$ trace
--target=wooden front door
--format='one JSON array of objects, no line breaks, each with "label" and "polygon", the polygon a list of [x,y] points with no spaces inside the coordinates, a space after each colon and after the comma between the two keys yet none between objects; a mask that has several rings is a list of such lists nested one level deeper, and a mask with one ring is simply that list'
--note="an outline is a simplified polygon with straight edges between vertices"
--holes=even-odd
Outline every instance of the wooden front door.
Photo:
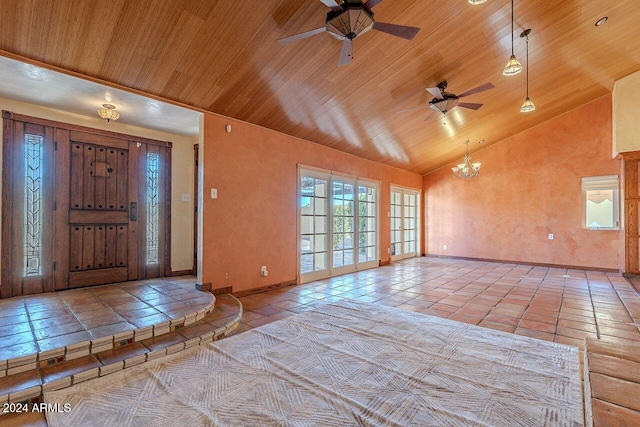
[{"label": "wooden front door", "polygon": [[61,129],[57,131],[56,173],[56,212],[57,224],[54,236],[56,251],[61,253],[56,262],[55,290],[138,279],[139,248],[137,206],[139,202],[138,169],[138,148],[136,142],[75,131]]},{"label": "wooden front door", "polygon": [[[5,148],[3,190],[12,200],[11,206],[3,205],[2,275],[4,280],[0,286],[0,296],[5,297],[170,275],[169,251],[170,173],[170,144],[36,119],[31,123],[16,119],[24,116],[10,115],[10,121],[5,113]],[[30,138],[40,145],[30,150],[38,155],[38,160],[25,159]],[[30,186],[36,189],[35,196],[25,192]]]}]

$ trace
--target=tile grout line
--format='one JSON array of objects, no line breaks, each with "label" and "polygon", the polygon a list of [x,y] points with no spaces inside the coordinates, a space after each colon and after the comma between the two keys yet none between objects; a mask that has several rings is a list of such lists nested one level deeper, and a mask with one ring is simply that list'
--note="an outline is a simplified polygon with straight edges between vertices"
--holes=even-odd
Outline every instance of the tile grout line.
[{"label": "tile grout line", "polygon": [[591,289],[591,283],[589,278],[589,274],[586,274],[587,288],[587,289],[589,293],[589,297],[591,304],[595,325],[596,331],[596,335],[597,339],[601,339],[600,333],[596,311],[593,301],[593,297]]}]

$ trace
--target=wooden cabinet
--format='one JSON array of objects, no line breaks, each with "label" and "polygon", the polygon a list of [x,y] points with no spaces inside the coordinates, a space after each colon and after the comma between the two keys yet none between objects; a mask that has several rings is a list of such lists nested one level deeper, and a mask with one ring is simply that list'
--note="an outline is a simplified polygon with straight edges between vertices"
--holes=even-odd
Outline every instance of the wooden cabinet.
[{"label": "wooden cabinet", "polygon": [[622,204],[623,208],[624,230],[624,273],[631,274],[640,274],[640,234],[639,221],[640,199],[640,152],[620,153],[622,160],[621,173],[622,171],[621,181],[623,200]]}]

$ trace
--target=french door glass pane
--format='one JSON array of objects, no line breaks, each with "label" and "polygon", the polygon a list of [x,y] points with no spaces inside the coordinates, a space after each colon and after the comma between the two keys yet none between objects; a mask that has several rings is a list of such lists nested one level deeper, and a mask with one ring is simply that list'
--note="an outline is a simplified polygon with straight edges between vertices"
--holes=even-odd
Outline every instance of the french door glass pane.
[{"label": "french door glass pane", "polygon": [[327,221],[328,219],[326,206],[328,201],[327,196],[327,191],[328,181],[312,177],[302,176],[301,181],[300,212],[301,216],[300,231],[300,263],[301,274],[325,270],[327,269]]},{"label": "french door glass pane", "polygon": [[358,250],[358,262],[362,262],[374,261],[376,254],[376,211],[377,213],[376,204],[377,197],[376,192],[376,188],[368,186],[358,185],[358,201],[359,205],[358,212],[358,229],[359,233]]},{"label": "french door glass pane", "polygon": [[401,244],[402,240],[402,193],[393,190],[391,193],[391,255],[398,255],[402,254],[402,248]]},{"label": "french door glass pane", "polygon": [[333,267],[340,267],[354,265],[354,231],[353,226],[355,217],[354,200],[354,185],[350,183],[334,180],[332,188],[333,192],[332,196],[333,214]]}]

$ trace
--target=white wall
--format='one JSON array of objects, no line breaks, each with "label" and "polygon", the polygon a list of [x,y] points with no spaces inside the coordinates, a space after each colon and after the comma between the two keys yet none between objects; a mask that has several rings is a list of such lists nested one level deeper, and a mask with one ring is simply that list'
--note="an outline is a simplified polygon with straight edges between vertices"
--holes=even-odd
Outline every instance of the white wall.
[{"label": "white wall", "polygon": [[634,151],[640,150],[640,121],[638,118],[640,114],[640,72],[636,72],[621,79],[615,82],[613,93],[613,156],[615,157],[618,153]]},{"label": "white wall", "polygon": [[[193,138],[127,125],[121,122],[107,122],[97,117],[90,117],[43,107],[31,104],[0,98],[0,109],[20,114],[51,120],[153,139],[172,142],[172,156],[171,245],[171,266],[173,271],[190,270],[193,265],[194,231],[194,184],[194,173],[193,146],[197,141],[197,137]],[[191,196],[188,202],[181,201],[183,192]],[[2,155],[2,144],[0,144],[0,159]],[[2,138],[2,127],[0,127],[0,138]],[[0,160],[0,175],[1,176],[2,163]]]}]

